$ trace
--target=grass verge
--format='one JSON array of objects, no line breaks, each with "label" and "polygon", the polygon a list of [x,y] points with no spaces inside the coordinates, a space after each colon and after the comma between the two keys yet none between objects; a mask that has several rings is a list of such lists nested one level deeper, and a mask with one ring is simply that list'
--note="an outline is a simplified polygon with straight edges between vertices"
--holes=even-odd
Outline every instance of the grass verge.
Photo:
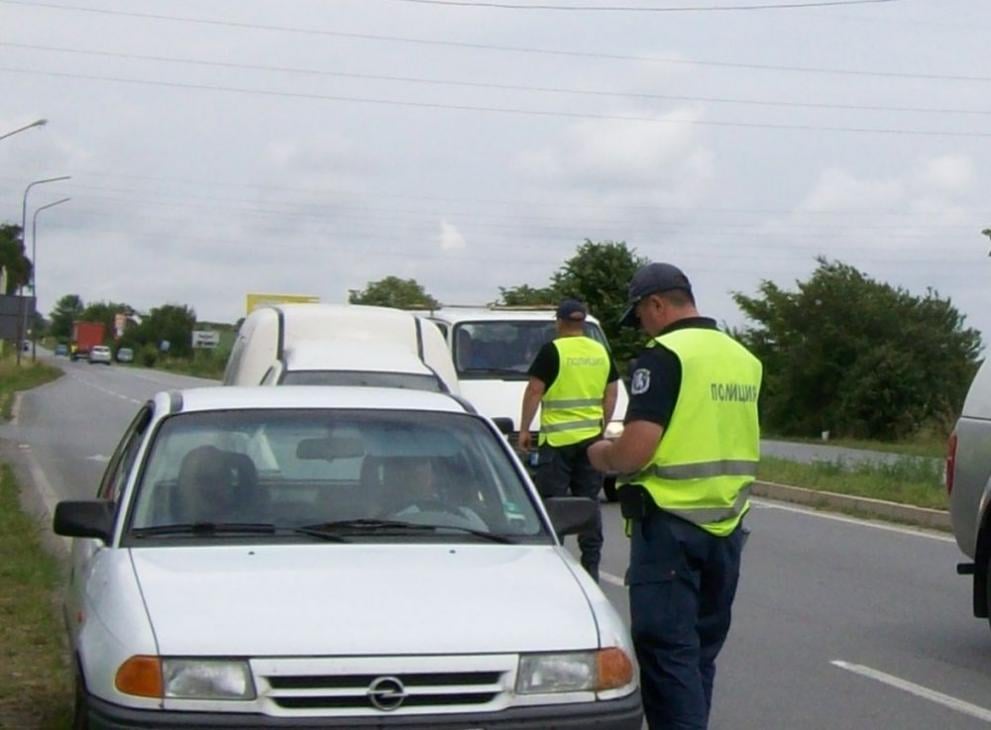
[{"label": "grass verge", "polygon": [[0,567],[0,728],[39,728],[45,730],[60,730],[71,726],[71,675],[67,664],[62,638],[64,633],[53,598],[60,583],[60,570],[57,560],[44,550],[39,539],[40,528],[32,518],[22,512],[19,502],[19,489],[9,465],[0,465]]},{"label": "grass verge", "polygon": [[947,501],[943,481],[943,463],[931,459],[906,456],[891,463],[852,463],[840,461],[816,461],[808,465],[771,457],[762,457],[757,479],[805,488],[866,497],[933,509],[947,509]]},{"label": "grass verge", "polygon": [[0,419],[10,420],[14,398],[14,394],[18,391],[30,389],[56,379],[63,374],[61,370],[39,362],[32,363],[23,359],[19,367],[14,357],[7,357],[0,360]]}]

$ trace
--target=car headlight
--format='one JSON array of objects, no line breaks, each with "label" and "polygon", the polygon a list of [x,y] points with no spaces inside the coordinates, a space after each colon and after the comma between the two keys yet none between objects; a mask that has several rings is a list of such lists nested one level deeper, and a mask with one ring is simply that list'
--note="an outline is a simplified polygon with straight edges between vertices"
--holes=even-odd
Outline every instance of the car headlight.
[{"label": "car headlight", "polygon": [[633,664],[623,650],[613,647],[596,651],[537,654],[529,654],[520,656],[516,688],[518,694],[530,694],[587,691],[602,691],[619,688],[630,684],[633,680]]},{"label": "car headlight", "polygon": [[255,698],[255,691],[249,667],[246,661],[230,660],[171,659],[167,658],[162,660],[163,679],[165,697],[178,699],[231,700],[249,700]]},{"label": "car headlight", "polygon": [[617,439],[621,436],[624,430],[624,423],[621,421],[612,421],[607,424],[604,430],[604,438],[612,440]]},{"label": "car headlight", "polygon": [[125,661],[116,672],[115,685],[120,692],[137,696],[160,698],[205,700],[253,700],[256,695],[248,663],[242,660],[163,658],[155,656],[134,656]]}]

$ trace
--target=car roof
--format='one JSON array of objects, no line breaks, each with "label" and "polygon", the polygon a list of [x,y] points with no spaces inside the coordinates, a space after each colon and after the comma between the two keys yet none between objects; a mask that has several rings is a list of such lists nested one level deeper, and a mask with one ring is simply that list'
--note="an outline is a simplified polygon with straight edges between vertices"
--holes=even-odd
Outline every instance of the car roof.
[{"label": "car roof", "polygon": [[343,339],[332,342],[300,342],[285,351],[286,371],[333,371],[338,370],[353,371],[410,373],[430,375],[431,371],[408,347],[394,343]]},{"label": "car roof", "polygon": [[174,412],[196,412],[217,410],[264,409],[355,409],[400,410],[464,413],[469,409],[462,401],[450,395],[420,390],[358,386],[298,386],[269,388],[254,386],[212,386],[200,388],[160,392],[155,397],[156,411]]},{"label": "car roof", "polygon": [[[427,317],[453,324],[469,321],[534,321],[550,323],[555,321],[556,309],[551,307],[547,308],[497,308],[475,307],[451,307],[432,310],[423,314]],[[598,320],[589,314],[588,321],[598,324]]]}]

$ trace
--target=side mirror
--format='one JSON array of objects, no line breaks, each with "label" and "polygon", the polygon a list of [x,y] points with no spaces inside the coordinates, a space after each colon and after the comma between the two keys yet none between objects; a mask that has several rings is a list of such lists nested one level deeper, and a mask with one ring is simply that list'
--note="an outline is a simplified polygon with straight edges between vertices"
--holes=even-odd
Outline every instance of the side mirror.
[{"label": "side mirror", "polygon": [[492,419],[498,430],[505,436],[510,436],[513,431],[513,423],[511,418],[507,417],[497,417]]},{"label": "side mirror", "polygon": [[105,500],[87,500],[83,501],[61,501],[56,506],[53,521],[53,530],[56,534],[67,537],[84,537],[101,539],[108,544],[112,539],[115,506],[113,502]]},{"label": "side mirror", "polygon": [[556,533],[560,536],[579,533],[593,526],[595,522],[598,506],[593,500],[582,497],[553,497],[544,500],[544,504]]}]

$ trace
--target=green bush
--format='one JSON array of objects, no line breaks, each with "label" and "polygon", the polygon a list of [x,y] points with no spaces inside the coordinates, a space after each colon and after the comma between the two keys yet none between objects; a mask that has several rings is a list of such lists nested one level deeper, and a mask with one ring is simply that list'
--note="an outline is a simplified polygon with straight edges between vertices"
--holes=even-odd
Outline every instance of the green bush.
[{"label": "green bush", "polygon": [[155,345],[149,343],[143,346],[140,350],[138,358],[141,364],[147,367],[154,367],[158,359],[158,351]]}]

